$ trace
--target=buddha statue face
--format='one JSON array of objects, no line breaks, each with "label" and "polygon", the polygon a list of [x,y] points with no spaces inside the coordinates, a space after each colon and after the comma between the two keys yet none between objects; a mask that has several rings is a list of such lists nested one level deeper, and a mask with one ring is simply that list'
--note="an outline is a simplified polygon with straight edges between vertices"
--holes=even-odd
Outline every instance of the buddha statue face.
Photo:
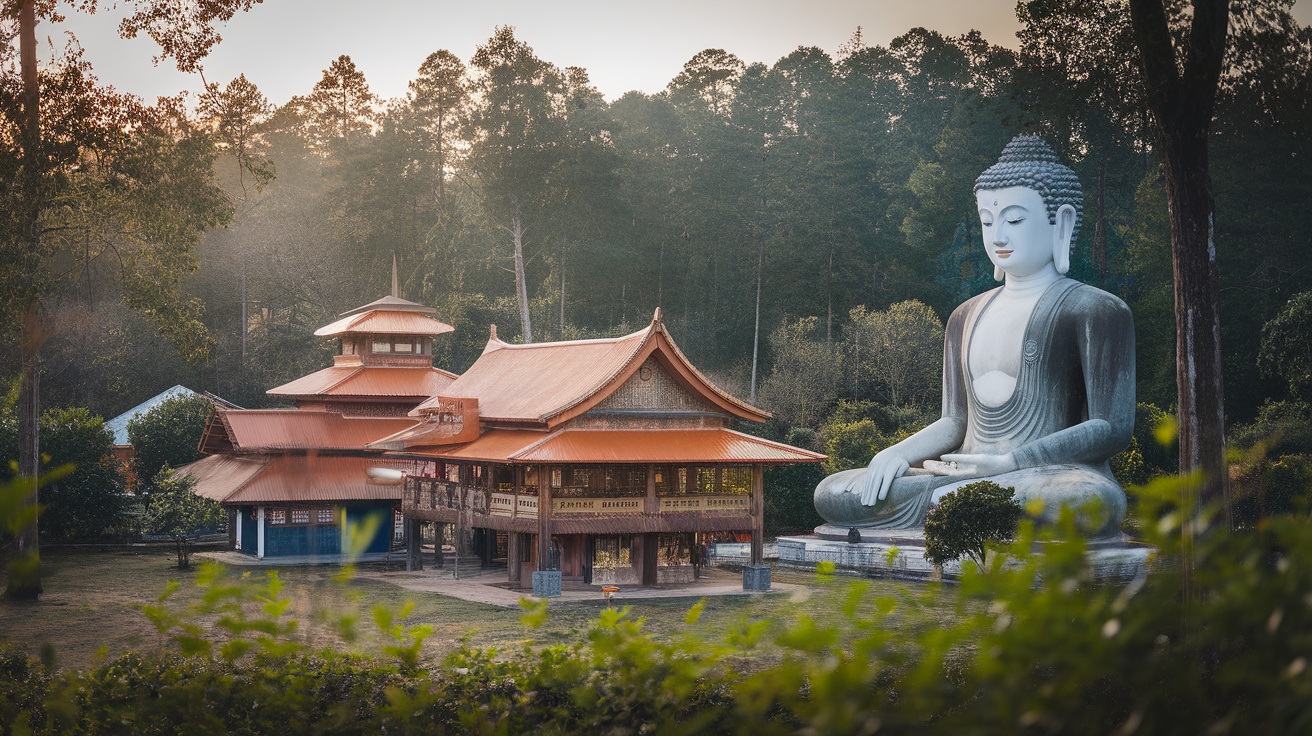
[{"label": "buddha statue face", "polygon": [[1079,231],[1083,200],[1079,179],[1070,168],[1060,163],[1057,154],[1041,138],[1031,135],[1019,135],[1006,145],[997,163],[985,170],[976,181],[975,189],[986,251],[995,268],[995,279],[1002,281],[1006,275],[1023,278],[1041,272],[1051,263],[1059,275],[1068,272],[1070,247]]},{"label": "buddha statue face", "polygon": [[1063,275],[1069,268],[1069,253],[1076,217],[1075,209],[1070,204],[1058,207],[1054,218],[1055,222],[1050,222],[1047,205],[1039,191],[1023,186],[1010,186],[995,190],[979,189],[976,194],[985,251],[995,268],[995,277],[1001,279],[1004,274],[1025,278],[1041,272],[1050,265]]}]

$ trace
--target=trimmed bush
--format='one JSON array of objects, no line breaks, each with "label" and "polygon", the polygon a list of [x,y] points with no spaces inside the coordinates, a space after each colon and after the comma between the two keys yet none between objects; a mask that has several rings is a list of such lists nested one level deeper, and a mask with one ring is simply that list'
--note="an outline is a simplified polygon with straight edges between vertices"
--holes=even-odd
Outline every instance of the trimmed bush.
[{"label": "trimmed bush", "polygon": [[990,481],[980,481],[966,485],[946,494],[927,515],[924,527],[926,549],[925,558],[933,564],[940,565],[968,556],[980,569],[984,569],[986,550],[989,545],[1011,542],[1024,512],[1015,497],[1013,488],[1005,488]]}]

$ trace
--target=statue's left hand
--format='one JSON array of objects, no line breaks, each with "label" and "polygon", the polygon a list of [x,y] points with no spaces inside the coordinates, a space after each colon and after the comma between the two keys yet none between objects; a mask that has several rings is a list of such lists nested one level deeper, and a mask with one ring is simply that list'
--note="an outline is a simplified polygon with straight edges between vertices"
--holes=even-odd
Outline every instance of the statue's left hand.
[{"label": "statue's left hand", "polygon": [[982,477],[998,475],[1020,469],[1012,452],[1001,455],[989,454],[970,454],[954,453],[941,456],[941,460],[946,463],[953,464],[951,468],[944,471],[945,475],[965,477]]}]

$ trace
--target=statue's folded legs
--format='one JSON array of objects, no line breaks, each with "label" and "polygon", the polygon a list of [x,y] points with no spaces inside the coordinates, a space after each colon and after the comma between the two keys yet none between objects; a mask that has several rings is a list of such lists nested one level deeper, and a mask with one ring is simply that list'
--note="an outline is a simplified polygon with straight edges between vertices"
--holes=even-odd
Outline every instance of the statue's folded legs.
[{"label": "statue's folded legs", "polygon": [[1035,498],[1043,503],[1038,519],[1042,522],[1055,522],[1064,506],[1076,509],[1078,525],[1092,538],[1118,537],[1126,510],[1126,493],[1113,479],[1086,466],[1077,464],[1061,464],[1019,470],[988,478],[960,478],[913,470],[895,480],[887,497],[873,507],[863,505],[859,494],[846,491],[850,485],[863,483],[866,471],[863,467],[830,475],[817,486],[814,497],[815,507],[822,518],[840,532],[850,527],[861,529],[912,529],[922,527],[928,508],[947,493],[974,482],[989,480],[1001,486],[1014,488],[1017,500],[1026,508]]}]

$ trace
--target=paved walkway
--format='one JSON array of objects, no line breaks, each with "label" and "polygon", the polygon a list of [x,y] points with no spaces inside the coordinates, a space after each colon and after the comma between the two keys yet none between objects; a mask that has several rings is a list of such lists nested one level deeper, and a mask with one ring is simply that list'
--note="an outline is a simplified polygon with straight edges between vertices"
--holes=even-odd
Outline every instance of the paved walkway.
[{"label": "paved walkway", "polygon": [[[536,600],[529,589],[508,588],[506,568],[462,570],[457,580],[450,568],[429,568],[419,572],[387,571],[367,567],[357,571],[356,577],[384,582],[412,591],[450,596],[468,601],[509,608],[517,608],[521,598]],[[705,567],[701,578],[694,583],[655,587],[620,586],[620,591],[612,596],[613,603],[643,600],[759,595],[764,593],[742,590],[741,573]],[[339,565],[346,561],[343,556],[318,555],[267,557],[261,560],[251,555],[233,551],[197,552],[193,556],[218,561],[228,565],[248,567]],[[560,597],[547,599],[552,604],[603,604],[605,600],[600,587],[567,580]],[[767,594],[790,593],[799,586],[775,582]],[[363,556],[357,562],[374,563],[390,561],[385,552]],[[403,563],[403,559],[395,555],[390,558],[392,563]]]},{"label": "paved walkway", "polygon": [[[217,561],[234,566],[299,566],[322,565],[343,565],[348,561],[346,555],[295,555],[268,557],[261,559],[249,554],[229,550],[212,552],[195,552],[193,556]],[[377,553],[367,553],[358,557],[353,561],[370,563],[389,562],[404,565],[404,557],[397,554]]]},{"label": "paved walkway", "polygon": [[[521,598],[536,599],[529,590],[504,587],[507,573],[501,569],[493,571],[477,571],[472,576],[462,572],[459,581],[448,570],[427,570],[419,572],[360,572],[359,577],[386,582],[408,590],[445,595],[469,601],[516,609]],[[788,584],[774,583],[768,593],[743,591],[740,573],[709,568],[696,583],[677,586],[647,588],[619,586],[621,590],[613,595],[612,602],[619,604],[639,600],[670,599],[791,593],[799,586]],[[604,604],[604,599],[600,587],[567,584],[560,597],[547,599],[550,604]]]}]

